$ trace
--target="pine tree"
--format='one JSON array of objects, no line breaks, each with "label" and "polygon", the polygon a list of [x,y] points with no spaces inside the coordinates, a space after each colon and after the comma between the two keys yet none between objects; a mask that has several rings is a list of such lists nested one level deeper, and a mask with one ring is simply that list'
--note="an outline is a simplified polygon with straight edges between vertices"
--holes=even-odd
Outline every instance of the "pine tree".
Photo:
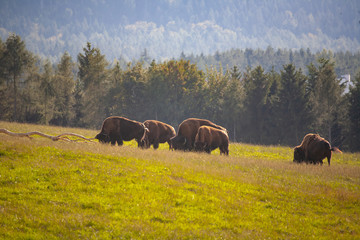
[{"label": "pine tree", "polygon": [[221,66],[219,71],[214,67],[208,68],[206,72],[206,82],[204,91],[204,96],[206,100],[204,104],[204,109],[203,111],[206,117],[211,120],[218,123],[222,121],[224,115],[223,111],[225,92],[230,76],[229,72],[223,73]]},{"label": "pine tree", "polygon": [[281,72],[281,79],[280,90],[278,96],[279,97],[277,107],[278,127],[281,143],[286,144],[294,145],[300,142],[307,130],[309,122],[309,105],[306,93],[306,77],[301,70],[296,71],[293,64],[284,65],[284,68]]},{"label": "pine tree", "polygon": [[319,133],[324,136],[332,143],[333,138],[338,138],[338,136],[332,136],[332,129],[337,123],[338,116],[341,115],[341,108],[343,88],[340,84],[340,80],[336,76],[334,68],[335,63],[326,58],[319,58],[318,60],[319,66],[317,67],[313,64],[308,65],[309,74],[308,85],[310,97],[310,101],[312,112],[314,118],[313,131]]},{"label": "pine tree", "polygon": [[74,63],[73,63],[70,55],[66,51],[62,56],[60,61],[57,66],[53,83],[55,93],[54,116],[50,123],[58,125],[65,126],[70,125],[74,117],[74,111],[73,106],[75,102],[74,98],[75,82],[75,78],[73,70],[74,70]]},{"label": "pine tree", "polygon": [[350,122],[348,143],[350,147],[350,150],[355,151],[360,151],[360,71],[356,76],[354,82],[354,86],[350,88],[349,97],[348,99],[350,104],[349,109],[348,117]]},{"label": "pine tree", "polygon": [[[32,64],[27,68],[26,72],[26,78],[24,79],[23,90],[21,95],[22,103],[23,104],[19,105],[21,109],[19,113],[21,113],[20,119],[27,122],[36,123],[41,123],[44,119],[43,114],[44,110],[44,97],[43,99],[44,94],[40,86],[42,74],[39,68],[44,66],[37,64]],[[40,60],[35,61],[40,63]]]},{"label": "pine tree", "polygon": [[23,76],[25,73],[28,66],[32,64],[34,60],[32,55],[26,48],[24,41],[21,40],[20,36],[12,34],[7,38],[5,45],[5,51],[3,51],[3,57],[2,55],[0,66],[1,64],[3,69],[2,77],[6,79],[7,85],[7,90],[8,96],[12,96],[13,104],[13,108],[12,121],[19,121],[18,114],[18,110],[19,96],[21,92],[19,88],[20,81],[23,81]]},{"label": "pine tree", "polygon": [[5,71],[6,73],[5,62],[5,57],[6,45],[3,43],[1,37],[0,40],[0,103],[1,101],[0,108],[0,119],[2,120],[6,120],[10,119],[11,107],[10,97],[8,94],[8,85],[6,82],[6,76]]},{"label": "pine tree", "polygon": [[267,144],[275,144],[273,143],[280,144],[281,140],[278,122],[279,122],[279,116],[277,110],[278,105],[279,101],[279,94],[281,87],[281,75],[275,71],[273,66],[271,70],[267,75],[270,87],[268,97],[268,101],[266,105],[266,112],[264,122],[265,120],[266,127],[263,133],[265,139],[264,143]]},{"label": "pine tree", "polygon": [[54,79],[52,66],[49,60],[47,60],[44,66],[44,71],[42,75],[41,73],[40,80],[40,93],[43,95],[40,97],[42,105],[42,111],[43,119],[42,123],[48,125],[51,118],[52,118],[53,112],[54,102],[55,90],[53,80]]},{"label": "pine tree", "polygon": [[129,67],[124,73],[124,78],[122,84],[122,112],[126,118],[127,117],[131,119],[135,119],[139,121],[146,120],[145,113],[146,107],[147,109],[147,104],[145,100],[146,92],[146,85],[147,81],[146,74],[146,70],[142,66],[142,62],[137,62],[136,65],[131,68]]},{"label": "pine tree", "polygon": [[163,64],[157,64],[153,60],[149,67],[148,74],[148,89],[146,98],[148,99],[149,105],[148,104],[149,112],[149,119],[161,120],[166,122],[170,121],[169,117],[167,113],[171,107],[170,102],[170,97],[168,89],[170,89],[170,84],[165,78],[165,72],[163,72],[164,66]]},{"label": "pine tree", "polygon": [[5,54],[6,46],[3,42],[1,38],[0,39],[0,70],[0,86],[2,87],[5,81],[6,81],[6,77],[5,72],[6,71],[4,62],[5,60]]},{"label": "pine tree", "polygon": [[123,79],[123,75],[124,75],[119,62],[117,61],[115,65],[110,71],[109,76],[110,88],[106,97],[106,116],[122,115],[122,111],[123,111],[122,107],[123,97],[123,91],[122,87]]},{"label": "pine tree", "polygon": [[74,103],[73,107],[74,111],[74,115],[73,126],[80,127],[86,127],[87,124],[85,123],[84,112],[84,94],[82,82],[78,79],[77,78],[75,82],[74,99]]},{"label": "pine tree", "polygon": [[189,116],[200,116],[201,112],[201,107],[203,104],[203,94],[205,82],[205,79],[203,71],[199,70],[196,64],[191,64],[190,61],[181,60],[177,62],[179,77],[183,83],[182,92],[183,97],[182,101],[182,108],[184,108],[184,114],[182,117],[183,119]]},{"label": "pine tree", "polygon": [[230,77],[228,81],[227,85],[224,91],[224,98],[222,107],[223,111],[221,123],[227,128],[229,132],[229,136],[233,141],[237,141],[237,138],[241,138],[240,130],[239,126],[241,121],[241,114],[240,114],[243,110],[243,103],[245,96],[244,89],[241,82],[241,73],[235,65],[229,72]]},{"label": "pine tree", "polygon": [[244,136],[247,136],[247,141],[257,143],[263,143],[265,137],[266,127],[266,121],[268,112],[269,102],[271,82],[269,80],[267,74],[265,74],[263,69],[261,66],[257,66],[257,67],[250,71],[250,69],[245,73],[244,80],[244,85],[246,96],[244,104],[245,110],[246,122],[244,128],[243,127]]},{"label": "pine tree", "polygon": [[108,73],[106,69],[108,63],[98,48],[93,48],[88,41],[86,48],[83,48],[84,54],[80,53],[78,56],[79,70],[78,74],[80,82],[80,86],[82,87],[82,94],[77,96],[79,97],[82,96],[82,103],[84,107],[83,114],[83,121],[87,127],[96,127],[100,126],[104,118],[106,117],[105,112],[105,97],[107,93],[109,86],[107,79],[107,75]]}]

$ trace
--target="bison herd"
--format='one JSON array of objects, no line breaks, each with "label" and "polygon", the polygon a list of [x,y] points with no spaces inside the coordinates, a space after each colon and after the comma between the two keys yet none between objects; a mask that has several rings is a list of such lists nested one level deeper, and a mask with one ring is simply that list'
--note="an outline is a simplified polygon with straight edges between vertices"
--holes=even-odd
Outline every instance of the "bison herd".
[{"label": "bison herd", "polygon": [[[193,150],[197,151],[209,153],[219,147],[220,154],[229,155],[229,141],[228,132],[225,128],[205,119],[189,118],[185,120],[179,125],[177,135],[175,130],[171,125],[155,120],[147,120],[143,123],[122,117],[113,116],[105,119],[102,125],[101,132],[94,137],[102,143],[108,143],[122,145],[124,141],[129,141],[133,139],[137,141],[139,147],[148,148],[153,145],[154,150],[158,148],[160,143],[169,143],[169,149],[189,151]],[[293,162],[300,163],[323,164],[323,159],[327,158],[329,166],[331,158],[332,151],[341,152],[338,148],[330,146],[329,142],[317,134],[307,134],[300,145],[294,148],[294,157]]]},{"label": "bison herd", "polygon": [[148,120],[143,123],[122,117],[109,117],[104,120],[101,131],[95,138],[99,140],[102,143],[108,143],[122,145],[124,141],[129,141],[133,139],[137,141],[139,147],[148,148],[153,145],[154,150],[158,148],[160,143],[165,143],[166,141],[169,145],[169,149],[180,150],[190,150],[202,151],[210,153],[213,149],[220,148],[221,155],[222,154],[228,155],[229,140],[227,131],[225,128],[215,124],[208,120],[192,118],[184,120],[179,126],[178,134],[176,135],[175,129],[168,124],[155,120]]}]

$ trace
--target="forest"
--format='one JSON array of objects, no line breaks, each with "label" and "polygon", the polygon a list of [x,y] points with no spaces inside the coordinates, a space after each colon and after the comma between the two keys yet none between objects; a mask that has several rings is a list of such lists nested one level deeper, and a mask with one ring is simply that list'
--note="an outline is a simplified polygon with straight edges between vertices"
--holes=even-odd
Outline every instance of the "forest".
[{"label": "forest", "polygon": [[[218,52],[213,56],[200,56],[201,61],[196,62],[199,56],[183,56],[182,58],[158,62],[149,59],[145,53],[138,61],[129,62],[124,65],[117,61],[110,63],[100,49],[88,42],[74,61],[68,52],[64,52],[59,62],[53,63],[48,60],[43,61],[40,57],[28,50],[24,41],[17,34],[12,34],[4,41],[0,40],[0,120],[99,129],[103,120],[109,116],[122,116],[139,121],[154,119],[170,124],[176,128],[185,119],[191,117],[206,118],[228,129],[230,139],[235,142],[294,146],[299,144],[305,134],[311,132],[319,134],[344,151],[360,151],[360,87],[359,54],[325,51],[314,54],[305,50],[296,51],[268,49],[263,51],[249,49]],[[228,62],[223,66],[224,58],[231,52],[243,54],[244,62]],[[338,75],[338,71],[351,73],[352,84],[348,87]],[[286,57],[280,68],[274,55],[282,52]]]}]

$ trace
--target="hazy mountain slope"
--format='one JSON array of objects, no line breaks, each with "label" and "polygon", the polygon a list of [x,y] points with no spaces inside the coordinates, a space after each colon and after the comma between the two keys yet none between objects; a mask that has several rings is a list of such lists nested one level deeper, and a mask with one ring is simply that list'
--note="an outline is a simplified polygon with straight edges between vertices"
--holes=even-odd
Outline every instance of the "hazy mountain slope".
[{"label": "hazy mountain slope", "polygon": [[63,52],[68,51],[74,58],[79,53],[88,41],[99,47],[109,60],[122,56],[128,60],[139,57],[146,47],[149,56],[158,59],[177,57],[183,52],[187,54],[211,54],[217,51],[224,51],[233,48],[265,48],[270,45],[275,48],[286,48],[290,49],[309,48],[314,52],[326,48],[335,51],[348,51],[355,52],[360,50],[360,2],[356,0],[339,1],[335,0],[319,0],[313,1],[307,0],[239,1],[235,0],[215,1],[180,0],[140,1],[131,0],[119,1],[96,0],[90,1],[81,0],[75,1],[37,1],[1,0],[0,5],[0,35],[4,42],[10,31],[18,34],[25,40],[28,48],[41,56],[57,60]]}]

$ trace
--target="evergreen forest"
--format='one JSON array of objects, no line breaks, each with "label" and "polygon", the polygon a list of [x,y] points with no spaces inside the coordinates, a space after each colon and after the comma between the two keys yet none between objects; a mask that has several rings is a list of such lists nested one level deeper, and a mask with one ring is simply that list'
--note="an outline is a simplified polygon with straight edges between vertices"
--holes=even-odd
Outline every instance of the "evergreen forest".
[{"label": "evergreen forest", "polygon": [[[41,58],[27,49],[26,44],[18,35],[12,34],[5,40],[0,40],[0,120],[99,129],[104,119],[109,116],[122,116],[139,121],[150,119],[156,119],[172,125],[176,128],[186,118],[195,117],[208,119],[227,128],[231,141],[257,144],[294,146],[300,144],[304,135],[310,132],[317,133],[344,151],[360,151],[360,53],[322,51],[313,54],[309,49],[296,51],[268,48],[264,50],[247,49],[243,50],[234,49],[226,52],[217,52],[213,55],[183,55],[178,59],[159,61],[152,60],[147,54],[145,49],[139,60],[128,62],[115,61],[110,63],[101,50],[88,42],[74,60],[68,52],[64,52],[60,60],[55,63]],[[340,76],[346,73],[351,77],[351,84]]]}]

